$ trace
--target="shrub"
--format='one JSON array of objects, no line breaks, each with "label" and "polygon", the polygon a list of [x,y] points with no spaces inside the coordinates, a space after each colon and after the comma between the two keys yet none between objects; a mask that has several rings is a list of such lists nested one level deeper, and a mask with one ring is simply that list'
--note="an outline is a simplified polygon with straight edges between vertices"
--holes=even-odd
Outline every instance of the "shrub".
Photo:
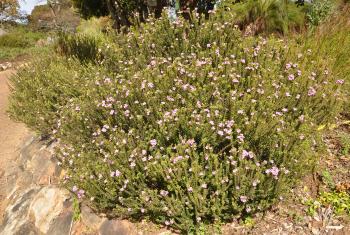
[{"label": "shrub", "polygon": [[14,88],[11,98],[11,114],[38,131],[52,132],[53,137],[59,140],[58,156],[67,173],[64,184],[80,197],[89,199],[92,207],[111,216],[131,218],[147,218],[183,232],[200,229],[204,224],[230,220],[235,216],[245,216],[268,208],[307,171],[312,168],[318,148],[319,125],[329,123],[338,112],[340,93],[336,79],[323,61],[314,60],[311,51],[301,51],[273,38],[269,40],[242,37],[232,21],[224,22],[219,13],[206,22],[195,18],[190,22],[181,20],[171,23],[166,19],[144,24],[125,35],[116,35],[115,45],[104,45],[100,53],[109,51],[114,54],[112,60],[106,57],[98,63],[81,65],[75,60],[53,62],[24,69],[11,80]]},{"label": "shrub", "polygon": [[327,0],[314,0],[311,5],[310,3],[309,9],[307,15],[308,20],[310,25],[312,26],[316,26],[323,22],[328,16],[330,16],[335,7],[335,2],[337,1]]},{"label": "shrub", "polygon": [[31,128],[48,137],[52,133],[53,127],[57,122],[59,115],[58,111],[73,97],[78,97],[80,96],[85,73],[91,73],[88,67],[81,67],[80,62],[72,59],[67,61],[62,58],[55,58],[50,57],[40,60],[34,61],[28,66],[21,69],[10,79],[10,84],[13,94],[10,98],[12,105],[9,110],[11,115],[15,120],[24,121]]},{"label": "shrub", "polygon": [[101,34],[110,30],[112,26],[111,19],[107,17],[101,17],[99,18],[93,17],[88,20],[82,20],[77,28],[77,32],[81,34],[95,36]]},{"label": "shrub", "polygon": [[245,28],[250,27],[254,34],[265,33],[272,33],[276,32],[278,33],[285,34],[292,30],[299,30],[304,27],[305,17],[304,7],[299,7],[295,4],[291,2],[287,1],[273,0],[247,0],[245,1],[233,1],[233,4],[229,1],[222,3],[223,7],[230,9],[235,16],[236,23],[240,24],[241,28]]},{"label": "shrub", "polygon": [[[314,33],[306,37],[306,46],[317,52],[318,58],[327,61],[328,65],[338,79],[340,83],[344,83],[345,87],[344,92],[347,92],[347,98],[350,94],[350,66],[348,66],[350,63],[350,42],[350,5],[344,5],[340,10],[336,12],[315,29]],[[346,98],[343,113],[350,113],[350,106],[349,99]]]},{"label": "shrub", "polygon": [[102,55],[99,50],[99,46],[101,43],[99,36],[91,35],[77,34],[59,33],[57,42],[56,46],[57,50],[60,54],[70,57],[74,57],[83,63],[95,62],[102,60]]}]

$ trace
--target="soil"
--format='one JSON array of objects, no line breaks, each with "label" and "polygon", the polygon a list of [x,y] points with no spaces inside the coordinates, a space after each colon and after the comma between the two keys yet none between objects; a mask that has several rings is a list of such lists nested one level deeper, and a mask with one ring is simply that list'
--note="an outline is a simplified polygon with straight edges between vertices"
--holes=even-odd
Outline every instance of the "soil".
[{"label": "soil", "polygon": [[19,153],[20,144],[29,136],[29,131],[24,124],[15,122],[10,119],[6,112],[8,105],[8,98],[9,94],[8,81],[7,79],[14,73],[14,70],[8,70],[6,71],[0,72],[0,225],[3,215],[3,211],[6,206],[6,193],[4,189],[6,189],[7,180],[7,176],[6,172],[13,167],[17,157]]}]

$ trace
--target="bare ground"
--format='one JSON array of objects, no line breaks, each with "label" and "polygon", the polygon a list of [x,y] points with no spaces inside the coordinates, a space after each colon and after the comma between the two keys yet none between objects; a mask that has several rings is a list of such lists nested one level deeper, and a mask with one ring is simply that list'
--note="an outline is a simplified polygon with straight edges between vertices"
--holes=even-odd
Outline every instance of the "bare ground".
[{"label": "bare ground", "polygon": [[16,159],[19,153],[19,149],[20,145],[29,135],[29,131],[24,124],[15,122],[10,119],[6,112],[8,105],[8,100],[9,90],[7,80],[9,76],[14,73],[14,70],[9,70],[0,72],[0,224],[3,216],[3,211],[7,204],[6,199],[7,177],[8,176],[5,172],[9,172],[12,167],[14,167]]}]

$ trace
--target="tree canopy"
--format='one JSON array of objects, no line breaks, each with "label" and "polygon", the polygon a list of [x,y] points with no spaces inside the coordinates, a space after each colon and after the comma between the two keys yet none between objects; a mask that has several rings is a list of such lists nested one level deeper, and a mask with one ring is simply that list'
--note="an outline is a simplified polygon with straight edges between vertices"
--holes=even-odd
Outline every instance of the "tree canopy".
[{"label": "tree canopy", "polygon": [[214,0],[72,0],[73,4],[84,18],[89,18],[93,16],[103,16],[110,15],[115,23],[115,27],[118,28],[131,25],[131,19],[137,15],[140,21],[144,21],[150,14],[154,14],[156,17],[160,17],[164,7],[175,7],[175,5],[179,6],[181,10],[190,9],[194,9],[195,7],[202,8],[203,12],[211,9],[216,1]]},{"label": "tree canopy", "polygon": [[1,0],[0,3],[0,21],[5,20],[16,17],[19,15],[19,4],[17,0]]}]

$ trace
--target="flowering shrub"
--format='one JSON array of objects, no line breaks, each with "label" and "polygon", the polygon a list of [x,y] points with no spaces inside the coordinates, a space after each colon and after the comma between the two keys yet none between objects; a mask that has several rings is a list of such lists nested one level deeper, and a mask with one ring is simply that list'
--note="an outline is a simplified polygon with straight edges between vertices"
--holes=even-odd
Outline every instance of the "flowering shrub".
[{"label": "flowering shrub", "polygon": [[[81,65],[73,59],[46,65],[46,70],[40,70],[42,66],[26,68],[11,80],[16,89],[12,95],[11,114],[38,130],[50,130],[53,137],[60,142],[57,154],[67,173],[64,182],[78,197],[90,200],[92,207],[113,216],[132,218],[147,218],[183,232],[197,229],[203,224],[230,220],[235,216],[242,216],[266,209],[307,170],[311,168],[317,154],[319,125],[327,124],[338,112],[340,95],[337,80],[322,62],[313,61],[312,51],[297,50],[276,39],[244,38],[232,23],[223,21],[219,14],[204,22],[194,18],[191,22],[180,20],[174,23],[164,20],[153,21],[133,29],[128,35],[117,35],[113,45],[108,44],[99,50],[112,56],[94,65]],[[58,74],[56,67],[66,67]]]}]

